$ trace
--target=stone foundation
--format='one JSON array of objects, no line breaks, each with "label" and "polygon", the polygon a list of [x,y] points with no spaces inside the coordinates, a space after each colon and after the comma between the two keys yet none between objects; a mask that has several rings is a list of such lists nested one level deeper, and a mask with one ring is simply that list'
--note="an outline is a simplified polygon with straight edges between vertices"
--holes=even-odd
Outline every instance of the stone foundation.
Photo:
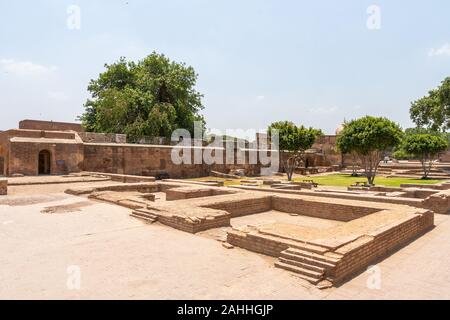
[{"label": "stone foundation", "polygon": [[[248,191],[228,188],[199,186],[169,182],[153,182],[149,183],[120,184],[88,189],[79,188],[70,192],[76,194],[90,193],[90,197],[133,209],[132,216],[148,223],[158,222],[185,232],[194,233],[216,228],[232,226],[232,218],[275,210],[282,214],[291,215],[289,219],[270,220],[229,230],[227,234],[227,242],[231,245],[278,258],[275,266],[295,273],[300,277],[320,287],[341,282],[424,233],[434,226],[434,213],[430,210],[414,207],[389,203],[348,200],[310,196]],[[317,225],[306,224],[301,220],[291,221],[297,216],[306,216],[327,221],[327,227],[319,227],[325,221],[317,221]],[[152,193],[156,193],[156,197],[149,197]]]}]

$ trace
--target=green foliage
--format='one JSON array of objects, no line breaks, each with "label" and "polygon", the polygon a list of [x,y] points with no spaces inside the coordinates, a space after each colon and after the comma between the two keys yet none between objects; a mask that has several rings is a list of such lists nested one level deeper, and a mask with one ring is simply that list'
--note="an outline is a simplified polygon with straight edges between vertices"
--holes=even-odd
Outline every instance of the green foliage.
[{"label": "green foliage", "polygon": [[399,144],[402,137],[402,129],[395,123],[386,118],[379,117],[365,116],[345,124],[343,130],[337,139],[337,145],[341,152],[348,153],[353,151],[360,155],[367,155],[374,151],[381,151],[383,152]]},{"label": "green foliage", "polygon": [[284,150],[292,152],[304,151],[311,148],[318,136],[323,135],[322,131],[317,129],[311,128],[307,128],[303,126],[297,126],[293,123],[289,121],[282,121],[273,123],[269,126],[268,131],[270,136],[274,130],[278,130],[279,138],[279,146],[280,150]]},{"label": "green foliage", "polygon": [[427,134],[413,134],[406,136],[402,144],[402,149],[405,153],[410,154],[417,158],[421,161],[424,174],[423,178],[427,178],[432,166],[432,163],[438,154],[444,151],[448,148],[448,143],[446,139],[439,135]]},{"label": "green foliage", "polygon": [[409,154],[411,154],[419,158],[428,158],[433,157],[440,153],[444,151],[448,148],[448,144],[446,140],[439,136],[428,134],[414,134],[406,137],[403,143],[402,149]]},{"label": "green foliage", "polygon": [[411,103],[410,112],[411,119],[416,123],[418,127],[427,127],[435,131],[444,131],[450,128],[450,77],[447,77],[438,88],[430,90],[427,95]]},{"label": "green foliage", "polygon": [[283,165],[288,177],[289,182],[291,180],[295,169],[304,159],[304,154],[306,150],[311,148],[318,136],[323,135],[322,131],[314,128],[307,128],[303,126],[296,126],[293,122],[288,121],[273,122],[268,128],[268,133],[272,138],[276,129],[279,139],[279,149],[282,151],[288,151],[288,152],[284,160],[282,160]]},{"label": "green foliage", "polygon": [[373,184],[379,163],[384,153],[398,145],[401,141],[403,133],[400,126],[386,118],[380,117],[365,116],[361,118],[345,123],[342,131],[337,139],[337,145],[339,150],[344,153],[354,153],[359,156],[364,167],[366,176],[368,180],[369,184]]},{"label": "green foliage", "polygon": [[111,65],[105,64],[106,71],[100,74],[98,78],[90,81],[88,89],[92,97],[84,104],[85,112],[80,118],[85,129],[92,132],[121,133],[128,134],[132,141],[144,136],[157,136],[170,137],[172,131],[178,128],[183,128],[193,132],[194,121],[200,121],[204,124],[204,119],[198,112],[203,109],[201,101],[202,95],[195,90],[197,75],[192,67],[188,67],[183,63],[173,62],[163,55],[154,52],[136,63],[132,61],[128,62],[123,58]]},{"label": "green foliage", "polygon": [[413,159],[414,157],[414,156],[408,153],[402,149],[401,148],[392,153],[392,157],[395,159],[400,160],[406,160]]}]

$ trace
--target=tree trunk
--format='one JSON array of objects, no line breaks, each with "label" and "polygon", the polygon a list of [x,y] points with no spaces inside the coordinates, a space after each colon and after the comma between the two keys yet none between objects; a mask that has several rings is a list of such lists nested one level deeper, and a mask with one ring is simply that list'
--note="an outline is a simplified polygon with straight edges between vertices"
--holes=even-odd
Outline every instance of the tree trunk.
[{"label": "tree trunk", "polygon": [[283,161],[283,166],[285,171],[287,175],[288,181],[292,181],[292,177],[295,169],[295,160],[294,162],[292,158],[290,158],[285,161]]},{"label": "tree trunk", "polygon": [[369,185],[373,185],[374,183],[374,179],[375,179],[380,160],[381,162],[380,156],[380,152],[376,151],[373,151],[368,154],[359,156],[361,157],[361,161],[364,167],[365,174]]},{"label": "tree trunk", "polygon": [[288,181],[292,181],[292,179],[295,169],[300,161],[302,160],[302,155],[300,154],[294,154],[293,156],[289,158],[285,161],[283,161],[283,165],[288,178]]}]

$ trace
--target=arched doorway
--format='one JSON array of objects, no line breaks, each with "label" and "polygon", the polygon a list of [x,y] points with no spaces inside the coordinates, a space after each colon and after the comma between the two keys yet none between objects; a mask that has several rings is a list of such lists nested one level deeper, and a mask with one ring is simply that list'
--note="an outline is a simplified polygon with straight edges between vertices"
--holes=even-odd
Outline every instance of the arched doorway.
[{"label": "arched doorway", "polygon": [[51,172],[51,155],[49,151],[48,150],[44,150],[39,153],[39,161],[38,165],[39,175],[49,175]]}]

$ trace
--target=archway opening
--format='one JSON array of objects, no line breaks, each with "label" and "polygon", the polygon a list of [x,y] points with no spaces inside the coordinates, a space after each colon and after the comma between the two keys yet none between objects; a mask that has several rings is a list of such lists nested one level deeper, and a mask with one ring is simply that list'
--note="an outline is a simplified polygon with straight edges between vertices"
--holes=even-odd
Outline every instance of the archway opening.
[{"label": "archway opening", "polygon": [[49,175],[51,172],[51,155],[49,151],[48,150],[44,150],[39,153],[39,163],[38,165],[39,175]]}]

